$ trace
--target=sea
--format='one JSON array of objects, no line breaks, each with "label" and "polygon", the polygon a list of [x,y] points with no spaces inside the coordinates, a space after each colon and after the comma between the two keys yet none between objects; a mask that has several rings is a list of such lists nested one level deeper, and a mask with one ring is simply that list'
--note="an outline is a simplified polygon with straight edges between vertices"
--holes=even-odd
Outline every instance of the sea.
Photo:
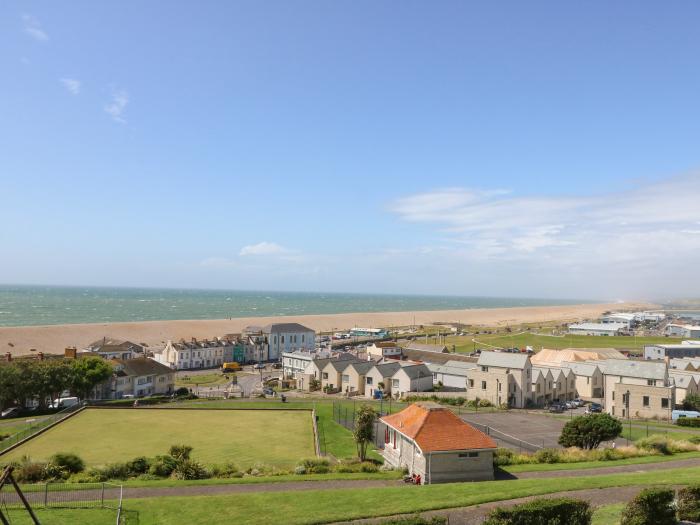
[{"label": "sea", "polygon": [[593,301],[558,299],[451,296],[287,292],[175,289],[0,285],[0,326],[15,326],[195,319],[220,319],[246,317],[367,312],[416,311],[579,304]]}]

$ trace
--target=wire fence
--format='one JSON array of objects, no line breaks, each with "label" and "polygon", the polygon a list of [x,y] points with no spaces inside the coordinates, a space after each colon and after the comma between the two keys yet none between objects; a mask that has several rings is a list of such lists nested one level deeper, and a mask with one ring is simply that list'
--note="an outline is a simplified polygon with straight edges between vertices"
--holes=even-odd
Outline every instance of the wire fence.
[{"label": "wire fence", "polygon": [[529,442],[525,441],[487,425],[464,419],[465,421],[485,434],[491,437],[499,446],[503,446],[507,448],[518,448],[521,453],[524,451],[529,452],[536,452],[545,447]]},{"label": "wire fence", "polygon": [[[35,418],[25,418],[24,421],[27,426],[16,432],[8,436],[0,441],[0,455],[16,444],[50,426],[76,412],[83,408],[83,404],[77,404],[47,416],[38,416]],[[21,421],[18,419],[12,421]]]},{"label": "wire fence", "polygon": [[[104,508],[119,511],[122,505],[123,497],[123,490],[121,485],[109,483],[38,483],[19,487],[32,508],[40,509],[57,508],[74,508],[78,509],[97,508]],[[0,506],[9,509],[18,509],[23,508],[23,503],[11,483],[6,483],[0,490]]]},{"label": "wire fence", "polygon": [[[378,418],[404,409],[406,404],[389,399],[385,401],[373,402],[361,400],[345,401],[333,401],[333,419],[334,421],[352,432],[355,428],[356,414],[360,407],[366,404],[371,404],[377,412]],[[374,421],[373,442],[376,449],[384,449],[384,431],[385,425],[378,419]]]}]

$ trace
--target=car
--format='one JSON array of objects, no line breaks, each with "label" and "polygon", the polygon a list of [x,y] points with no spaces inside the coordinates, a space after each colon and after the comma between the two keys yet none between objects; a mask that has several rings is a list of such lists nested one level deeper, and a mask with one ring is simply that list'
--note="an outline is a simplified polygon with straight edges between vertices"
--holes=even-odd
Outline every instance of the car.
[{"label": "car", "polygon": [[566,409],[574,409],[578,407],[578,406],[575,402],[571,401],[567,401],[565,404]]},{"label": "car", "polygon": [[584,404],[585,404],[583,400],[579,398],[575,398],[573,401],[577,406],[578,407],[584,406]]},{"label": "car", "polygon": [[271,388],[268,387],[263,390],[263,394],[273,396],[275,395],[275,391]]},{"label": "car", "polygon": [[280,363],[274,363],[272,366],[273,369],[280,369],[282,368],[282,364]]},{"label": "car", "polygon": [[258,370],[266,368],[264,363],[258,363],[254,365],[254,369]]},{"label": "car", "polygon": [[560,413],[564,411],[564,408],[559,404],[551,404],[548,409],[550,413]]},{"label": "car", "polygon": [[16,417],[20,415],[22,410],[20,407],[11,407],[5,410],[0,413],[0,418],[4,418],[3,419],[7,418]]},{"label": "car", "polygon": [[588,410],[592,413],[601,413],[603,408],[599,403],[592,403],[588,406]]}]

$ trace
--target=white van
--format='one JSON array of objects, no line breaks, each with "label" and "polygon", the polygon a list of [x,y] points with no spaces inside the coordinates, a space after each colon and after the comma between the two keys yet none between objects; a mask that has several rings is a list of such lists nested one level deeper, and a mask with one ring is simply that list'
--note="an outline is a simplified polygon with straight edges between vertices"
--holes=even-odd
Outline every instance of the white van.
[{"label": "white van", "polygon": [[49,408],[55,409],[58,408],[67,408],[79,404],[79,401],[77,397],[63,397],[57,399],[49,405]]}]

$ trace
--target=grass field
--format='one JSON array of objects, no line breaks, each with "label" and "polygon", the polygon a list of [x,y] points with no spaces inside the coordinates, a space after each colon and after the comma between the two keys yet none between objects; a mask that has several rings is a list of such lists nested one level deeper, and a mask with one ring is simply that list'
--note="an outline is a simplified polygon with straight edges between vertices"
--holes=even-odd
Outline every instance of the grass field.
[{"label": "grass field", "polygon": [[192,457],[206,464],[220,464],[231,460],[241,469],[260,463],[291,469],[301,458],[314,456],[312,421],[309,411],[277,410],[179,410],[175,408],[167,410],[155,409],[89,409],[54,427],[4,456],[0,457],[2,463],[28,455],[34,460],[44,460],[56,452],[73,452],[81,456],[89,466],[128,460],[140,456],[153,456],[166,453],[172,444],[186,444],[194,447]]},{"label": "grass field", "polygon": [[[224,524],[244,518],[245,524],[262,525],[282,520],[287,525],[321,523],[475,505],[487,502],[572,490],[629,486],[665,485],[697,483],[700,479],[700,473],[696,467],[646,473],[632,473],[601,476],[578,476],[569,478],[512,480],[474,483],[459,483],[416,487],[412,486],[381,487],[347,490],[318,490],[279,492],[266,492],[231,495],[132,499],[125,504],[126,509],[138,512],[140,525],[166,523],[172,525],[197,523]],[[598,521],[602,525],[610,522]]]},{"label": "grass field", "polygon": [[190,376],[183,375],[176,377],[175,383],[176,387],[209,386],[222,385],[230,382],[235,374],[229,374],[225,375],[220,373],[213,373],[209,374],[194,374]]},{"label": "grass field", "polygon": [[670,344],[679,343],[681,339],[664,337],[598,336],[572,335],[556,336],[533,333],[500,333],[498,334],[484,334],[460,337],[452,336],[447,337],[445,344],[449,346],[455,345],[457,352],[468,353],[473,352],[475,345],[472,338],[477,340],[476,348],[483,348],[489,345],[506,348],[511,347],[524,348],[530,345],[536,352],[542,348],[551,349],[576,348],[618,348],[642,351],[645,345],[661,343]]},{"label": "grass field", "polygon": [[620,523],[620,519],[624,504],[615,504],[611,505],[602,506],[596,509],[593,516],[592,525],[617,525]]}]

